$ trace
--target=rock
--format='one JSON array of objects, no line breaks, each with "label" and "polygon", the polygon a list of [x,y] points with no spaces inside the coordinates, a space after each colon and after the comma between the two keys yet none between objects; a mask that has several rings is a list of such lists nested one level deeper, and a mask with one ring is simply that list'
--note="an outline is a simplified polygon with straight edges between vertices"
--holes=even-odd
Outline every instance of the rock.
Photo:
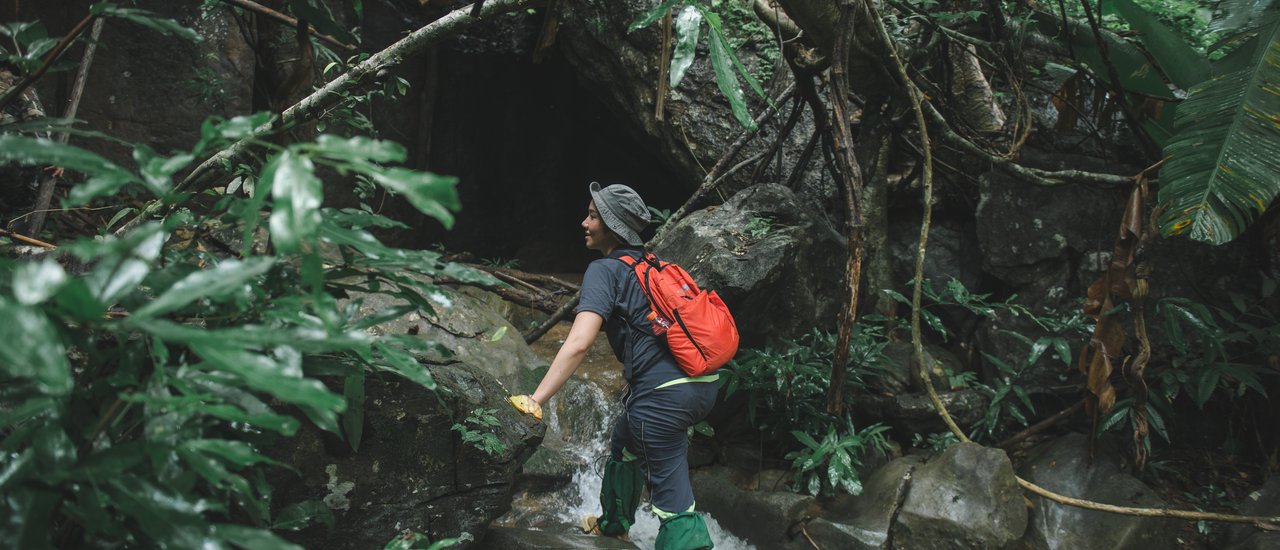
[{"label": "rock", "polygon": [[[920,392],[893,396],[861,394],[848,397],[850,405],[865,422],[874,421],[883,422],[892,427],[895,433],[932,433],[948,430],[927,393]],[[966,388],[954,391],[939,392],[939,397],[956,423],[963,428],[968,428],[982,419],[989,401],[987,396],[973,389]]]},{"label": "rock", "polygon": [[[420,360],[438,364],[459,361],[481,366],[496,378],[511,393],[516,393],[526,380],[528,371],[547,366],[546,361],[538,357],[523,340],[520,332],[490,307],[485,307],[485,301],[471,293],[448,287],[436,287],[436,291],[426,294],[427,300],[433,304],[434,310],[429,312],[413,311],[370,328],[370,332],[377,334],[415,334],[420,338],[438,344],[428,351],[416,352]],[[392,308],[408,305],[407,301],[387,295],[350,292],[347,300],[339,303],[343,308],[349,303],[357,303],[361,318],[384,312]]]},{"label": "rock", "polygon": [[[631,124],[630,131],[672,169],[688,189],[698,186],[701,175],[725,153],[743,128],[733,115],[728,101],[719,90],[704,41],[699,45],[697,55],[679,85],[667,94],[663,118],[655,118],[657,65],[662,46],[661,23],[629,33],[627,27],[654,6],[648,0],[583,0],[561,5],[558,46],[581,80],[613,112]],[[790,71],[771,71],[770,51],[775,49],[772,44],[752,37],[748,29],[739,35],[749,39],[734,51],[746,70],[759,76],[766,93],[776,97],[787,82],[773,80],[768,73],[779,74],[788,81]],[[795,164],[813,127],[808,113],[787,138],[782,165],[789,167]],[[776,140],[776,125],[762,125],[756,138],[749,141],[736,158],[743,159],[765,151]],[[742,170],[719,185],[731,194],[750,182],[751,170]],[[745,88],[747,105],[752,114],[762,113],[764,102],[749,89]],[[823,175],[821,163],[811,163],[807,172],[815,181]],[[743,8],[726,4],[726,11]],[[748,12],[742,21],[755,20]],[[775,173],[772,181],[782,180]]]},{"label": "rock", "polygon": [[[435,540],[469,533],[475,536],[510,507],[512,486],[516,471],[543,438],[544,426],[518,414],[501,400],[505,395],[493,377],[482,369],[462,362],[430,368],[440,388],[434,392],[391,374],[366,378],[363,436],[358,450],[309,424],[270,453],[276,460],[297,466],[299,473],[280,473],[272,501],[281,504],[311,500],[324,502],[336,516],[336,528],[312,527],[285,536],[307,548],[379,548],[398,533],[410,528]],[[465,442],[450,428],[476,409],[488,409],[500,422],[490,430],[504,448],[490,455]],[[341,380],[331,384],[340,392]]]},{"label": "rock", "polygon": [[488,550],[560,550],[583,549],[637,549],[635,544],[610,537],[604,537],[581,534],[569,534],[505,527],[490,527],[480,546]]},{"label": "rock", "polygon": [[806,530],[819,548],[836,548],[856,550],[888,550],[893,519],[905,497],[913,472],[923,461],[919,456],[898,458],[875,471],[864,481],[862,494],[857,496],[842,496],[832,504],[825,505],[826,515],[809,522]]},{"label": "rock", "polygon": [[816,327],[833,331],[840,300],[832,298],[841,284],[845,255],[843,239],[822,216],[803,207],[789,189],[775,184],[761,184],[738,193],[722,206],[695,212],[677,223],[655,248],[658,254],[678,263],[687,270],[702,287],[716,290],[730,307],[737,319],[749,320],[738,325],[743,347],[760,347],[770,338],[797,338]]},{"label": "rock", "polygon": [[[930,226],[923,271],[924,277],[938,287],[953,279],[959,280],[967,289],[978,289],[983,279],[983,257],[971,222],[951,222],[947,219],[935,216]],[[890,251],[894,283],[904,284],[915,277],[915,266],[921,221],[916,217],[905,215],[900,217],[891,216],[889,231]],[[900,312],[907,308],[900,304]]]},{"label": "rock", "polygon": [[791,536],[794,527],[815,511],[813,497],[785,491],[755,490],[745,490],[740,487],[747,482],[732,469],[720,466],[690,471],[697,508],[714,516],[724,529],[763,548],[777,547],[785,543]]},{"label": "rock", "polygon": [[[1233,524],[1228,530],[1228,544],[1232,545],[1230,550],[1272,550],[1280,548],[1280,533],[1260,530],[1256,526],[1239,524]],[[1280,477],[1273,477],[1264,484],[1261,489],[1250,494],[1239,508],[1239,513],[1243,515],[1275,517],[1280,517]]]},{"label": "rock", "polygon": [[[171,18],[199,33],[203,40],[196,42],[162,34],[121,19],[113,19],[104,26],[99,42],[107,46],[98,48],[90,72],[78,117],[86,120],[88,127],[130,143],[143,143],[162,154],[188,150],[199,140],[202,121],[211,115],[232,116],[253,112],[254,51],[244,39],[237,21],[227,10],[213,9],[204,17],[188,3],[163,0],[142,0],[134,6]],[[125,165],[132,165],[131,150],[125,147],[94,143],[90,147]]]},{"label": "rock", "polygon": [[1009,459],[1003,451],[969,443],[961,443],[949,448],[937,457],[914,469],[911,483],[892,529],[893,544],[897,548],[928,549],[990,549],[1009,548],[1023,536],[1027,526],[1027,511]]},{"label": "rock", "polygon": [[[1166,503],[1141,481],[1121,470],[1116,452],[1104,441],[1098,447],[1091,467],[1088,455],[1088,438],[1080,434],[1071,434],[1036,447],[1018,471],[1025,479],[1055,493],[1107,504],[1140,507],[1167,507]],[[1087,510],[1050,501],[1034,495],[1030,525],[1024,542],[1027,548],[1052,550],[1133,549],[1171,548],[1175,546],[1173,538],[1178,529],[1178,522],[1167,519],[1130,516]]]},{"label": "rock", "polygon": [[[868,377],[869,390],[888,395],[897,395],[912,392],[920,392],[925,390],[914,354],[914,349],[910,341],[890,341],[882,349],[884,359],[872,376]],[[924,344],[925,361],[930,364],[933,385],[940,393],[952,389],[948,376],[964,372],[964,367],[958,358],[941,346],[930,344]]]}]

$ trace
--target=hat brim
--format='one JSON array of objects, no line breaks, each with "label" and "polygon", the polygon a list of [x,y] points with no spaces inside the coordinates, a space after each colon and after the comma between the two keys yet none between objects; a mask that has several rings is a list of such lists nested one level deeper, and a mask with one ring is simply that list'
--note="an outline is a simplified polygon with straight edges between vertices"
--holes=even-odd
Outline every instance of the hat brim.
[{"label": "hat brim", "polygon": [[637,232],[628,227],[612,209],[601,193],[601,185],[597,182],[592,182],[588,188],[597,210],[600,214],[605,226],[623,239],[626,244],[640,247],[644,242]]}]

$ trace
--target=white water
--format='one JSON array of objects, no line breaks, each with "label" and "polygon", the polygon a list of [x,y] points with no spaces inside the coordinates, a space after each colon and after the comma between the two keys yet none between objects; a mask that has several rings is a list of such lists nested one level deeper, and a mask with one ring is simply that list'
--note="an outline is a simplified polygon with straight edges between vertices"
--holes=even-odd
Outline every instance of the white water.
[{"label": "white water", "polygon": [[[551,509],[560,510],[556,515],[557,523],[571,526],[580,525],[584,516],[600,514],[599,496],[602,480],[603,462],[608,455],[608,439],[614,419],[622,410],[617,400],[607,399],[600,386],[587,382],[574,389],[562,392],[558,399],[569,399],[568,407],[583,407],[600,412],[598,425],[593,431],[596,437],[559,436],[566,439],[565,451],[584,460],[586,464],[575,472],[571,483],[559,491],[539,498]],[[643,550],[653,550],[660,523],[649,510],[647,502],[642,502],[636,516],[636,521],[629,533],[631,541]],[[703,514],[716,549],[725,550],[755,550],[754,546],[722,529],[718,522],[708,514]],[[559,416],[553,411],[548,418],[547,438],[563,433]]]}]

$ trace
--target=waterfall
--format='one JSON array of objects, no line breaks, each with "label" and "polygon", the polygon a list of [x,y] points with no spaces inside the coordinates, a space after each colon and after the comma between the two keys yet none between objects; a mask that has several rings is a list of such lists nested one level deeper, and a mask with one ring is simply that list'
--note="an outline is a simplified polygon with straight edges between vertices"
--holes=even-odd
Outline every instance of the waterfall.
[{"label": "waterfall", "polygon": [[[575,377],[555,399],[566,401],[548,409],[546,440],[564,443],[559,449],[579,464],[572,476],[571,482],[556,491],[532,496],[531,502],[515,502],[512,507],[531,506],[548,512],[545,523],[534,527],[543,530],[571,530],[575,533],[584,516],[600,514],[599,498],[604,461],[608,454],[608,441],[614,419],[622,412],[620,400],[608,398],[604,389],[589,374],[585,377]],[[660,523],[643,501],[636,515],[636,523],[629,532],[632,543],[645,550],[653,550]],[[716,548],[722,550],[754,549],[755,547],[723,530],[714,518],[703,513]]]}]

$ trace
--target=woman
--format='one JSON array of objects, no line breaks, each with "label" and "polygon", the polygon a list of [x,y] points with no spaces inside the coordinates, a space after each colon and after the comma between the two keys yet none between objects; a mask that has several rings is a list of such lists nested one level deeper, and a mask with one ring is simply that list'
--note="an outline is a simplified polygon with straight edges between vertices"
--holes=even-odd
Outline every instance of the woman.
[{"label": "woman", "polygon": [[643,483],[649,485],[651,506],[661,523],[656,542],[656,550],[689,550],[713,547],[704,522],[696,511],[688,474],[688,428],[706,416],[716,400],[718,375],[689,378],[676,364],[663,337],[655,335],[648,317],[650,306],[633,269],[620,259],[625,254],[639,259],[645,253],[639,233],[649,225],[649,212],[640,196],[630,187],[615,184],[602,188],[594,181],[589,187],[591,198],[583,224],[586,248],[601,252],[604,258],[593,261],[586,270],[572,328],[534,394],[510,398],[516,409],[541,419],[541,409],[578,367],[603,327],[614,352],[623,365],[628,387],[623,397],[625,412],[614,422],[610,456],[605,468],[601,495],[602,515],[584,518],[584,531],[625,539],[634,519]]}]

